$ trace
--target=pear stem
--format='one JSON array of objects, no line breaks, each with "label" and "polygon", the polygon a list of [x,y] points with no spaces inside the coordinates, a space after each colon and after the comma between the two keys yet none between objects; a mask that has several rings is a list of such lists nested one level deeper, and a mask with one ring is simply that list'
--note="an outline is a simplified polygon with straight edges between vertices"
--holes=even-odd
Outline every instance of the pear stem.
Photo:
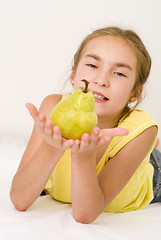
[{"label": "pear stem", "polygon": [[85,79],[80,80],[83,81],[85,84],[85,90],[84,88],[83,92],[86,93],[88,92],[88,88],[89,82]]}]

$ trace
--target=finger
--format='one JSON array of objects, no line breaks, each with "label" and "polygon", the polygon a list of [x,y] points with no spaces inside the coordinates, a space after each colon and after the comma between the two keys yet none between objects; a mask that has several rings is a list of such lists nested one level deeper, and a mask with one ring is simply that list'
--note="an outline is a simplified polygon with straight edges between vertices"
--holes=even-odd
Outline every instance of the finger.
[{"label": "finger", "polygon": [[39,115],[39,113],[36,107],[31,103],[26,103],[25,105],[28,110],[30,113],[30,114],[35,121]]},{"label": "finger", "polygon": [[99,146],[104,145],[104,144],[108,146],[113,137],[109,136],[101,136],[103,137],[99,137],[97,144]]},{"label": "finger", "polygon": [[90,139],[90,144],[92,145],[96,145],[98,141],[100,130],[99,128],[94,128],[91,134]]},{"label": "finger", "polygon": [[108,143],[107,142],[109,143],[112,139],[113,137],[106,135],[105,135],[100,138],[100,142],[104,143],[102,142],[106,143],[104,142]]},{"label": "finger", "polygon": [[81,142],[81,146],[80,144],[81,149],[82,149],[86,148],[89,144],[89,134],[86,133],[82,135]]},{"label": "finger", "polygon": [[44,130],[46,135],[51,138],[53,133],[53,125],[51,120],[47,120],[45,124],[45,126]]},{"label": "finger", "polygon": [[72,147],[74,143],[74,140],[71,139],[69,140],[64,139],[64,141],[63,146],[65,150],[66,150]]},{"label": "finger", "polygon": [[41,114],[40,114],[38,119],[37,122],[40,132],[43,134],[44,132],[46,119],[45,115]]},{"label": "finger", "polygon": [[54,126],[53,129],[53,133],[54,131],[53,135],[53,139],[57,144],[61,145],[62,143],[62,137],[60,128],[58,126]]},{"label": "finger", "polygon": [[117,128],[103,129],[101,130],[100,135],[107,135],[112,137],[117,136],[124,136],[129,134],[127,133],[129,133],[127,129],[125,128],[115,127]]},{"label": "finger", "polygon": [[78,152],[78,151],[80,147],[80,139],[79,141],[78,139],[74,141],[74,145],[71,147],[71,151],[74,152]]},{"label": "finger", "polygon": [[73,139],[69,139],[68,142],[70,147],[72,147],[74,144],[74,140]]}]

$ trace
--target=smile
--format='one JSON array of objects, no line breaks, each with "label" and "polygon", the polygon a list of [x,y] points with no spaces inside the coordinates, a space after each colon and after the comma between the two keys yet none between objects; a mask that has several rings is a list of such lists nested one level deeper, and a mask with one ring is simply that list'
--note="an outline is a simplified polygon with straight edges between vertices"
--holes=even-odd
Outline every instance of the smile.
[{"label": "smile", "polygon": [[106,99],[104,97],[96,94],[93,94],[95,98],[103,100],[104,99]]},{"label": "smile", "polygon": [[102,94],[98,92],[93,92],[94,98],[95,96],[95,101],[98,102],[102,102],[102,103],[107,101],[110,99],[107,98]]}]

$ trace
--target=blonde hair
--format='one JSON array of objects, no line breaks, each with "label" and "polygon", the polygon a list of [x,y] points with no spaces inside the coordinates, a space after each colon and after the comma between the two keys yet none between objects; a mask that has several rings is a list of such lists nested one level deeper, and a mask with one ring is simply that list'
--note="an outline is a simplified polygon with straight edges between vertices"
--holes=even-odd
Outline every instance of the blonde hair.
[{"label": "blonde hair", "polygon": [[110,35],[111,36],[120,37],[124,39],[130,45],[134,52],[137,58],[137,68],[136,81],[133,90],[138,96],[138,98],[137,102],[133,108],[128,107],[128,104],[123,111],[122,115],[123,119],[129,115],[136,107],[141,101],[142,99],[142,95],[139,96],[138,88],[144,85],[148,78],[150,73],[151,67],[151,58],[145,46],[139,36],[132,30],[125,30],[115,26],[110,26],[112,27],[101,28],[93,31],[93,32],[86,36],[86,37],[82,42],[75,54],[74,57],[73,69],[74,73],[76,72],[79,62],[86,46],[91,40],[97,37],[102,36]]}]

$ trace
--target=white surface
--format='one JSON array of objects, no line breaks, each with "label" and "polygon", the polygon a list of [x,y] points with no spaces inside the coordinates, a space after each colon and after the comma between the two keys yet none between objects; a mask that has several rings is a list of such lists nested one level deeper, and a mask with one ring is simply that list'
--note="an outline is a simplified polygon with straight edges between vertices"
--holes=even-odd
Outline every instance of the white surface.
[{"label": "white surface", "polygon": [[16,170],[25,147],[25,142],[18,139],[4,139],[0,138],[0,189],[1,193],[0,202],[0,239],[5,240],[30,240],[43,239],[54,240],[52,239],[61,240],[67,239],[72,240],[108,240],[144,240],[142,239],[150,240],[154,239],[159,240],[161,239],[160,228],[161,230],[161,204],[159,203],[149,205],[146,209],[122,214],[110,213],[102,213],[94,223],[87,225],[78,223],[73,219],[71,206],[67,204],[63,204],[53,200],[49,196],[39,197],[37,201],[25,212],[19,212],[14,209],[9,197],[9,191],[12,178]]},{"label": "white surface", "polygon": [[[161,16],[160,12],[161,8],[161,0],[120,0],[59,0],[0,0],[0,106],[1,112],[0,123],[0,134],[17,135],[29,136],[32,126],[32,120],[25,108],[25,103],[29,101],[33,102],[38,108],[44,97],[52,93],[57,93],[70,73],[72,59],[75,52],[80,43],[86,35],[94,29],[108,25],[116,25],[127,28],[132,28],[140,35],[148,49],[152,57],[152,71],[146,91],[147,95],[142,106],[147,111],[161,124],[160,108],[161,100],[161,83],[160,79],[161,73],[161,33],[160,28]],[[161,131],[159,134],[161,140]],[[69,84],[66,88],[69,89]]]}]

